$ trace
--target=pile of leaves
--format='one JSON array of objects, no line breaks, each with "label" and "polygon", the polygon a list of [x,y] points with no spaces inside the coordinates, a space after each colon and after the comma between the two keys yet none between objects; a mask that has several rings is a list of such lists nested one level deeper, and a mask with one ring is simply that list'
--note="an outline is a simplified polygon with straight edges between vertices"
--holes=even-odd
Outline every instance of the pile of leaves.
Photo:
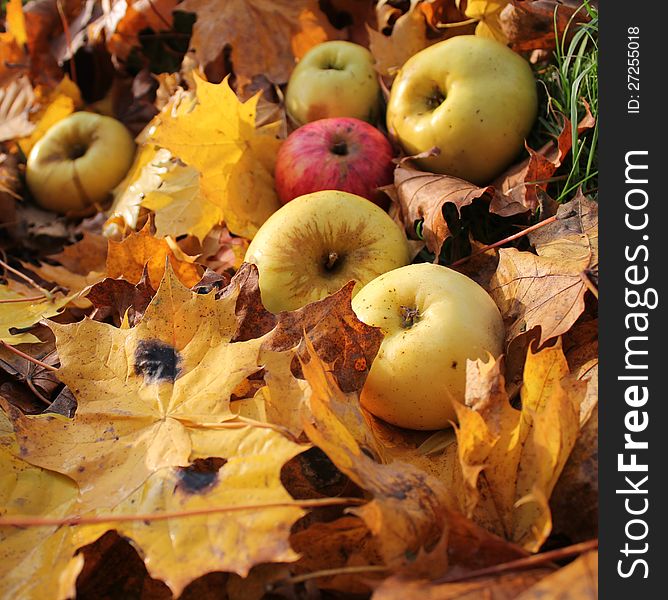
[{"label": "pile of leaves", "polygon": [[[573,40],[585,57],[595,51],[595,6],[548,0],[278,0],[110,0],[3,1],[5,31],[0,33],[0,507],[0,579],[3,598],[365,598],[597,598],[597,290],[598,278],[595,72],[579,79],[569,58]],[[530,58],[547,89],[539,121],[522,158],[496,181],[483,188],[452,177],[422,171],[398,152],[394,184],[386,189],[395,217],[418,248],[417,260],[437,260],[472,277],[492,296],[504,318],[507,333],[503,358],[468,362],[466,401],[456,407],[458,425],[440,432],[414,432],[389,426],[360,409],[359,393],[382,340],[381,332],[358,321],[351,308],[352,286],[294,312],[271,314],[262,307],[256,269],[242,260],[256,229],[279,207],[272,178],[276,153],[290,129],[281,100],[290,71],[308,49],[325,40],[348,39],[369,47],[386,89],[409,56],[449,36],[471,34],[495,37]],[[135,163],[106,206],[60,216],[37,208],[24,184],[26,155],[52,124],[81,108],[116,117],[138,136]]]}]

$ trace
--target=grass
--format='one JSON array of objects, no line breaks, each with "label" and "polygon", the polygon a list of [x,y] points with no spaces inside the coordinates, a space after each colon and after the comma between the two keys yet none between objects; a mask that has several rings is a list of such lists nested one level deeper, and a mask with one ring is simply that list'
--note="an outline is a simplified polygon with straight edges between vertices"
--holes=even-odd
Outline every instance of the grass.
[{"label": "grass", "polygon": [[[598,141],[598,12],[586,0],[575,16],[586,10],[591,20],[586,23],[575,23],[573,17],[566,30],[558,40],[552,63],[538,71],[537,75],[546,90],[546,97],[536,131],[536,139],[556,138],[564,128],[563,114],[571,121],[573,145],[571,153],[556,174],[556,180],[549,186],[548,193],[559,202],[567,201],[580,186],[585,193],[597,197],[598,179],[597,145]],[[596,122],[595,127],[578,135],[577,124],[586,114],[586,101]]]}]

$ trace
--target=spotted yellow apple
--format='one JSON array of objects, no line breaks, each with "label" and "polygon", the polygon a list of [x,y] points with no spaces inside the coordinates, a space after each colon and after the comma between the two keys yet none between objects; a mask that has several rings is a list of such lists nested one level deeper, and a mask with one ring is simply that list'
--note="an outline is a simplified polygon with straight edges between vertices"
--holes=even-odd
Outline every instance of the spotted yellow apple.
[{"label": "spotted yellow apple", "polygon": [[366,324],[380,328],[385,336],[361,393],[361,405],[374,415],[396,426],[420,430],[445,429],[455,418],[453,401],[463,402],[465,398],[466,361],[501,355],[504,336],[504,326],[499,310],[489,295],[474,281],[451,269],[438,265],[424,263],[405,266],[385,273],[364,286],[353,299],[352,306],[358,318]]},{"label": "spotted yellow apple", "polygon": [[46,209],[61,213],[83,209],[88,206],[105,201],[109,193],[124,177],[132,163],[135,151],[135,143],[130,133],[122,123],[110,117],[84,111],[74,113],[53,125],[31,150],[26,164],[26,181],[33,196],[39,205]]},{"label": "spotted yellow apple", "polygon": [[387,109],[388,130],[396,137],[407,153],[413,155],[438,147],[440,154],[419,160],[420,165],[427,170],[451,175],[482,185],[493,179],[518,156],[536,118],[537,110],[536,84],[531,68],[526,60],[498,41],[471,35],[462,35],[440,42],[417,53],[404,64],[393,84]]},{"label": "spotted yellow apple", "polygon": [[330,41],[316,45],[305,54],[292,72],[286,91],[285,104],[289,116],[298,125],[325,118],[340,117],[351,117],[371,122],[375,121],[379,114],[381,95],[373,57],[367,49],[360,45],[345,41]]},{"label": "spotted yellow apple", "polygon": [[275,212],[260,228],[247,249],[245,261],[258,265],[259,283],[263,303],[269,311],[276,312],[296,309],[334,293],[350,281],[357,281],[356,290],[382,273],[407,264],[411,258],[405,234],[383,210],[367,199],[343,191],[325,190],[295,198]]}]

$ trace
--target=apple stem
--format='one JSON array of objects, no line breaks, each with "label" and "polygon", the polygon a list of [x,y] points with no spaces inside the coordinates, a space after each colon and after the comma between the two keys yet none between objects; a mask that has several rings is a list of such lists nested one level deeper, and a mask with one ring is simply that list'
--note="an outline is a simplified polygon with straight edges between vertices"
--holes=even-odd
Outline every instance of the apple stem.
[{"label": "apple stem", "polygon": [[410,307],[402,305],[400,308],[401,309],[402,323],[402,328],[410,328],[419,320],[420,316],[418,309],[413,307]]},{"label": "apple stem", "polygon": [[335,266],[339,258],[339,256],[336,252],[332,251],[331,250],[328,254],[327,260],[325,264],[325,268],[327,271],[331,271]]}]

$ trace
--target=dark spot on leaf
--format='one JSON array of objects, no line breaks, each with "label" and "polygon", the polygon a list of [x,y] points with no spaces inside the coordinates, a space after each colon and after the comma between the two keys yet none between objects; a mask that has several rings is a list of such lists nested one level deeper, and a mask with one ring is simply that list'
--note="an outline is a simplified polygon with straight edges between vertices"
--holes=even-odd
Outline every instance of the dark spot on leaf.
[{"label": "dark spot on leaf", "polygon": [[458,365],[458,362],[455,360],[453,360],[451,364],[451,368],[454,369],[456,369]]},{"label": "dark spot on leaf", "polygon": [[193,464],[188,467],[179,468],[177,471],[179,481],[177,487],[184,492],[189,494],[204,493],[213,487],[218,479],[218,470],[226,463],[226,459],[220,458],[196,459]]},{"label": "dark spot on leaf", "polygon": [[177,350],[170,345],[157,339],[141,340],[138,344],[135,352],[134,361],[135,359],[134,368],[136,374],[143,376],[147,383],[174,382],[181,372],[180,364],[181,359]]}]

